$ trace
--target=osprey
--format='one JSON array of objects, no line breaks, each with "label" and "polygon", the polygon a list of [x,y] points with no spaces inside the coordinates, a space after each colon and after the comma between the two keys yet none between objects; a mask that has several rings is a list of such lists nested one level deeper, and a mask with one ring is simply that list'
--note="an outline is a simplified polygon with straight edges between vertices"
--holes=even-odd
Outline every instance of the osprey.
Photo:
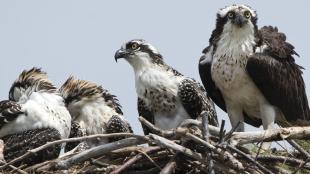
[{"label": "osprey", "polygon": [[[124,117],[118,99],[108,91],[101,86],[99,86],[96,84],[88,81],[76,79],[71,76],[67,80],[62,86],[59,90],[65,101],[67,107],[73,119],[85,133],[87,135],[96,134],[113,133],[128,132],[132,132],[131,126]],[[101,139],[99,143],[101,144],[109,142],[106,140]],[[98,144],[95,142],[91,144]]]},{"label": "osprey", "polygon": [[228,113],[232,126],[235,127],[240,123],[236,131],[244,131],[244,122],[248,123],[254,126],[258,127],[262,124],[264,129],[272,129],[275,121],[281,126],[300,125],[304,125],[308,124],[310,113],[301,71],[302,67],[296,64],[293,56],[298,54],[294,51],[294,47],[290,43],[286,42],[286,36],[275,27],[265,26],[260,29],[257,26],[257,14],[253,9],[245,5],[233,5],[222,9],[217,14],[216,27],[213,31],[209,42],[209,46],[203,51],[204,55],[200,58],[199,67],[200,76],[208,94],[219,107]]},{"label": "osprey", "polygon": [[[33,68],[28,71],[24,70],[13,84],[9,92],[9,100],[0,101],[0,136],[4,141],[5,145],[4,154],[5,159],[9,161],[23,154],[32,149],[51,141],[68,138],[70,131],[71,117],[65,106],[62,97],[56,92],[56,88],[48,78],[46,73],[37,68]],[[59,155],[61,146],[54,146],[28,158],[23,163],[28,164],[32,164],[55,158]]]},{"label": "osprey", "polygon": [[[138,97],[138,114],[143,117],[160,128],[165,129],[171,129],[175,128],[183,121],[190,118],[195,119],[200,115],[202,111],[207,111],[209,123],[216,126],[218,125],[217,118],[214,108],[213,102],[207,97],[202,86],[194,80],[186,77],[165,63],[161,54],[150,44],[143,40],[138,39],[136,40],[132,40],[126,43],[116,52],[115,57],[116,60],[120,58],[125,58],[134,69],[136,90]],[[142,125],[145,134],[150,133],[150,130],[146,127]]]}]

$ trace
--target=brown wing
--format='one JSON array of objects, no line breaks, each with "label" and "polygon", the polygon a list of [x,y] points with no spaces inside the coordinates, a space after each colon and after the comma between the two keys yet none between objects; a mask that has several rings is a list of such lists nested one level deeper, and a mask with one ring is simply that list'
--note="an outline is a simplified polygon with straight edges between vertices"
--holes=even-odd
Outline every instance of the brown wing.
[{"label": "brown wing", "polygon": [[268,27],[263,27],[259,32],[261,39],[261,44],[267,45],[267,48],[261,53],[257,53],[250,57],[247,64],[247,70],[250,76],[256,85],[270,103],[280,109],[288,121],[295,121],[299,119],[304,120],[310,120],[310,112],[305,89],[305,85],[302,76],[302,67],[296,64],[293,55],[297,55],[292,45],[286,42],[286,36],[282,33],[278,32],[278,28]]},{"label": "brown wing", "polygon": [[13,101],[7,100],[5,100],[0,102],[0,128],[1,128],[6,124],[11,121],[12,121],[17,118],[20,114],[24,114],[23,113],[21,110],[21,106],[17,103]]}]

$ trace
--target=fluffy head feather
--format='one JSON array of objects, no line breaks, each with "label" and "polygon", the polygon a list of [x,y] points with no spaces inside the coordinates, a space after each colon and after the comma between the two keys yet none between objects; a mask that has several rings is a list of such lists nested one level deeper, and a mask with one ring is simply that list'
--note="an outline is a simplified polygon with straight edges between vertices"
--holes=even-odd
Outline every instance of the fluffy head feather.
[{"label": "fluffy head feather", "polygon": [[115,109],[117,113],[122,114],[121,107],[118,100],[114,95],[110,94],[107,90],[103,89],[103,87],[96,84],[95,83],[84,80],[77,79],[72,76],[70,76],[67,80],[62,86],[59,90],[60,93],[64,99],[67,106],[72,103],[77,102],[83,100],[88,100],[90,101],[95,100],[100,98],[104,98],[106,104],[110,107]]},{"label": "fluffy head feather", "polygon": [[40,70],[42,69],[38,68],[35,68],[35,67],[29,70],[25,70],[20,74],[18,78],[12,85],[9,92],[9,99],[13,101],[19,101],[24,95],[24,97],[28,97],[30,96],[32,92],[39,92],[39,91],[52,93],[56,92],[56,88],[53,84],[48,78],[47,73]]}]

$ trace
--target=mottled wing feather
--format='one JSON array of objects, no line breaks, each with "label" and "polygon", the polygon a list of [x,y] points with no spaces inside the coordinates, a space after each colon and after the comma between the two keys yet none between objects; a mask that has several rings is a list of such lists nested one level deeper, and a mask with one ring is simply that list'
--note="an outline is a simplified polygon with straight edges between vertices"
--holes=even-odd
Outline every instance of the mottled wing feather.
[{"label": "mottled wing feather", "polygon": [[[117,115],[113,115],[110,119],[107,124],[106,132],[109,133],[133,133],[133,131],[129,123],[123,118],[122,117],[124,116]],[[109,138],[110,143],[111,142],[119,140],[124,138],[125,137],[121,137],[119,138]]]},{"label": "mottled wing feather", "polygon": [[0,102],[0,128],[1,128],[7,123],[14,120],[21,114],[23,114],[23,112],[21,110],[21,106],[17,103],[13,101],[7,100],[5,100]]},{"label": "mottled wing feather", "polygon": [[179,86],[178,95],[180,98],[183,106],[192,119],[197,119],[203,111],[207,111],[208,112],[208,116],[209,122],[211,125],[218,126],[218,121],[213,102],[207,97],[204,88],[198,83],[192,79],[184,79],[180,84]]},{"label": "mottled wing feather", "polygon": [[[71,124],[71,126],[69,138],[73,138],[85,136],[86,134],[86,130],[84,130],[80,127],[79,123],[78,123],[74,121],[72,121]],[[67,152],[73,149],[78,145],[79,145],[80,141],[76,141],[78,142],[71,142],[67,143],[65,148],[65,152]]]},{"label": "mottled wing feather", "polygon": [[250,57],[247,64],[247,70],[250,76],[256,85],[270,103],[280,109],[288,121],[305,120],[310,120],[310,112],[305,89],[305,85],[302,76],[302,67],[296,64],[293,55],[298,55],[294,50],[294,46],[287,42],[286,41],[286,36],[275,27],[266,26],[259,30],[260,43],[267,46],[262,53],[257,53]]},{"label": "mottled wing feather", "polygon": [[108,90],[104,90],[103,92],[103,96],[105,99],[105,100],[110,107],[114,108],[117,113],[123,115],[122,108],[119,102],[119,101],[116,96],[111,94]]},{"label": "mottled wing feather", "polygon": [[[1,138],[4,142],[5,145],[4,150],[4,159],[8,162],[24,154],[30,150],[43,145],[49,142],[55,141],[60,139],[60,134],[56,129],[50,128],[43,128],[39,129],[29,130],[19,133],[8,135]],[[58,144],[47,148],[43,150],[29,156],[21,161],[13,164],[16,166],[23,165],[21,164],[31,165],[39,163],[48,160],[54,159],[58,157],[60,152],[61,146],[62,145]]]},{"label": "mottled wing feather", "polygon": [[[143,117],[144,118],[148,121],[153,124],[155,124],[154,119],[154,115],[152,111],[148,108],[143,100],[144,99],[138,98],[138,112],[139,116]],[[149,128],[142,124],[142,127],[145,135],[149,134],[150,132],[151,134],[151,130]]]}]

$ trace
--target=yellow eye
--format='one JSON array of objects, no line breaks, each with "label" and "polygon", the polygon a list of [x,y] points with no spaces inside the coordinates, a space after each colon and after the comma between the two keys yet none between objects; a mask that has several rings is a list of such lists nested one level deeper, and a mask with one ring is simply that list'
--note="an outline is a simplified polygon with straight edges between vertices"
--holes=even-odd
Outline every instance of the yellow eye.
[{"label": "yellow eye", "polygon": [[251,17],[251,13],[249,11],[245,11],[244,14],[244,15],[246,18],[250,18]]},{"label": "yellow eye", "polygon": [[139,46],[138,43],[134,43],[131,45],[131,49],[135,50],[138,49]]},{"label": "yellow eye", "polygon": [[229,12],[227,16],[229,17],[227,18],[231,18],[230,19],[234,17],[234,13],[233,12]]}]

